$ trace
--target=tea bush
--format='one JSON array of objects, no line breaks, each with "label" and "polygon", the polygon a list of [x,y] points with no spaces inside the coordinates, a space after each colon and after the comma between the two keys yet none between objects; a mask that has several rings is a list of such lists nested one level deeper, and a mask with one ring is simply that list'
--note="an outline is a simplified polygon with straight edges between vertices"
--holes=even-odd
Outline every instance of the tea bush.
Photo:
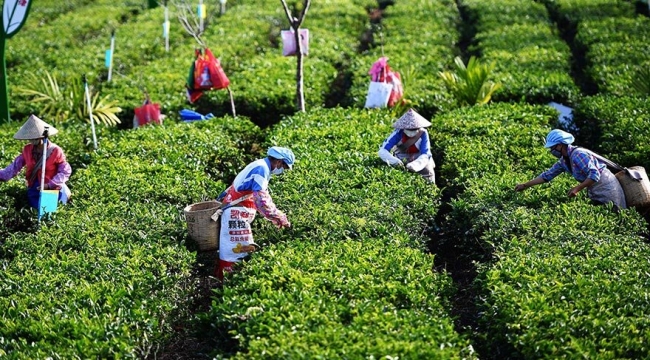
[{"label": "tea bush", "polygon": [[648,19],[643,16],[636,16],[633,2],[609,0],[590,1],[586,0],[568,0],[552,1],[544,0],[561,30],[570,41],[576,56],[575,62],[582,67],[579,71],[583,73],[589,85],[591,94],[597,92],[622,96],[636,93],[630,86],[638,71],[649,64],[646,52],[647,35],[641,30],[648,25]]},{"label": "tea bush", "polygon": [[642,166],[650,170],[650,163],[649,158],[650,150],[647,140],[650,129],[647,123],[648,114],[650,114],[650,105],[647,98],[631,97],[619,97],[608,95],[586,97],[574,111],[576,124],[580,128],[581,144],[598,144],[592,149],[625,167]]},{"label": "tea bush", "polygon": [[[464,189],[451,204],[452,208],[447,217],[447,230],[461,235],[456,241],[460,247],[469,247],[468,255],[477,262],[477,276],[474,285],[481,315],[477,320],[480,330],[475,338],[482,346],[481,350],[499,357],[531,358],[536,357],[643,357],[647,350],[648,333],[644,330],[650,303],[644,300],[646,281],[642,274],[650,250],[641,235],[645,233],[644,223],[635,211],[629,209],[617,215],[607,206],[591,206],[584,195],[572,200],[566,197],[566,192],[577,183],[566,174],[552,182],[518,193],[513,192],[514,184],[531,179],[553,164],[553,159],[542,146],[541,139],[548,129],[552,116],[547,108],[499,104],[475,110],[452,113],[437,117],[433,122],[435,142],[445,150],[445,164],[441,172],[450,176],[450,183]],[[462,125],[450,120],[463,118]]]},{"label": "tea bush", "polygon": [[[215,55],[220,56],[222,65],[231,81],[235,104],[238,113],[253,117],[256,122],[263,125],[278,121],[282,115],[294,113],[295,109],[295,83],[296,65],[294,57],[282,57],[280,30],[289,28],[286,17],[279,3],[260,2],[239,6],[230,10],[214,24],[207,28],[204,38],[208,44],[214,44]],[[336,77],[337,71],[334,65],[341,60],[344,54],[350,54],[357,37],[363,27],[366,17],[362,7],[355,5],[349,1],[337,1],[336,6],[313,4],[302,27],[310,30],[310,52],[304,61],[304,75],[306,102],[309,107],[322,105],[329,90],[329,85]],[[197,104],[198,109],[218,115],[230,113],[230,102],[224,91],[206,93]],[[177,72],[183,75],[183,80],[191,61],[186,61]],[[243,23],[247,24],[248,31],[240,31]]]},{"label": "tea bush", "polygon": [[[192,107],[203,113],[229,114],[229,95],[224,91],[207,92],[196,105],[187,105],[183,88],[196,43],[172,20],[170,52],[164,52],[161,34],[162,8],[144,10],[143,4],[77,1],[36,3],[24,30],[6,44],[10,88],[22,84],[25,74],[47,68],[61,76],[89,75],[93,87],[120,100],[128,123],[145,87],[169,117],[164,125],[127,131],[98,127],[99,150],[93,152],[89,124],[63,123],[53,141],[63,147],[74,170],[70,183],[75,199],[37,226],[35,212],[27,207],[21,178],[0,184],[0,358],[149,357],[175,335],[171,325],[190,310],[197,256],[181,214],[186,205],[217,196],[249,161],[264,156],[261,150],[273,144],[293,148],[298,160],[294,170],[270,182],[277,207],[287,212],[293,227],[281,232],[261,218],[252,225],[260,247],[214,295],[210,311],[200,315],[199,337],[218,339],[211,355],[220,358],[314,357],[497,358],[545,358],[554,357],[643,358],[648,354],[647,247],[645,225],[633,209],[615,213],[608,207],[592,207],[584,195],[569,200],[565,192],[576,183],[568,174],[522,193],[512,191],[516,183],[532,179],[554,163],[541,142],[558,115],[551,107],[504,103],[451,111],[451,102],[437,73],[449,67],[457,53],[459,12],[455,1],[389,1],[341,0],[313,3],[303,26],[311,31],[310,53],[305,59],[306,90],[309,113],[289,116],[267,131],[252,124],[269,124],[294,111],[295,58],[282,58],[278,36],[287,23],[279,2],[230,2],[227,14],[210,19],[204,38],[230,76],[238,113],[252,117],[220,118],[191,124],[175,123],[179,109]],[[464,2],[477,16],[477,44],[484,61],[495,61],[509,91],[501,93],[504,101],[544,102],[553,99],[574,104],[580,142],[623,164],[645,166],[645,99],[622,96],[636,66],[643,66],[645,18],[635,17],[631,1],[599,0],[544,1],[562,31],[573,30],[590,66],[587,72],[606,94],[581,99],[570,77],[571,51],[549,27],[549,13],[537,2]],[[402,110],[320,109],[321,104],[361,107],[367,90],[369,66],[382,54],[376,24],[369,24],[367,10],[383,8],[380,19],[388,63],[403,75],[406,99],[433,122],[430,131],[440,190],[414,174],[388,167],[378,159],[377,150]],[[440,258],[470,267],[477,274],[469,289],[452,273],[440,269]],[[106,84],[103,58],[113,27],[118,37],[112,82]],[[35,103],[12,97],[12,115],[17,120],[39,110]],[[21,151],[21,141],[5,141],[0,148],[0,159],[5,167]],[[456,315],[466,303],[478,309],[469,325]],[[8,140],[21,124],[0,124],[0,136]],[[374,40],[368,50],[358,54],[365,45],[370,29]],[[436,232],[435,219],[443,220],[441,233]]]},{"label": "tea bush", "polygon": [[[243,118],[236,121],[214,119],[208,122],[150,127],[115,134],[93,155],[85,168],[75,169],[69,183],[73,193],[74,202],[61,208],[35,232],[31,229],[8,229],[2,248],[0,289],[3,312],[0,321],[1,354],[22,358],[63,357],[145,357],[153,345],[163,340],[176,316],[182,309],[192,286],[192,268],[195,258],[195,245],[186,242],[187,232],[180,214],[186,205],[216,196],[235,175],[234,170],[244,165],[253,155],[261,140],[259,129]],[[13,181],[1,187],[11,186],[18,181]]]},{"label": "tea bush", "polygon": [[633,95],[643,96],[647,94],[637,92],[631,84],[638,75],[639,69],[650,67],[650,58],[646,46],[650,38],[644,30],[650,25],[650,19],[643,17],[627,18],[620,17],[597,20],[586,20],[581,22],[578,28],[576,40],[582,46],[587,49],[585,55],[590,65],[585,72],[594,80],[601,93],[620,96]]},{"label": "tea bush", "polygon": [[552,101],[567,103],[575,103],[580,92],[571,77],[571,53],[567,44],[559,38],[550,26],[547,12],[544,6],[535,2],[511,1],[466,1],[465,6],[477,16],[475,44],[471,50],[480,53],[483,61],[496,65],[491,77],[495,81],[501,82],[503,86],[493,96],[494,101],[524,101],[530,103],[545,103]]},{"label": "tea bush", "polygon": [[475,357],[466,339],[454,331],[448,299],[454,290],[449,277],[432,271],[432,256],[424,253],[428,233],[439,202],[440,191],[416,174],[401,171],[382,164],[375,151],[390,133],[393,120],[388,113],[354,110],[331,109],[288,118],[273,128],[269,140],[270,144],[290,146],[296,154],[297,160],[294,170],[270,183],[276,204],[287,213],[293,228],[281,233],[264,222],[254,234],[262,246],[219,291],[207,320],[223,331],[216,336],[235,338],[239,345],[235,358],[266,357],[338,357],[395,356],[437,358]]}]

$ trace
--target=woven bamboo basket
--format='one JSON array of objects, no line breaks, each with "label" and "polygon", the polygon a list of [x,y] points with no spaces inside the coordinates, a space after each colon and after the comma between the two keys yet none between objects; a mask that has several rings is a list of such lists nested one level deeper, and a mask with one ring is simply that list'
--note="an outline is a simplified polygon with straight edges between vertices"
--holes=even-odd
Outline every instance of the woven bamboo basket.
[{"label": "woven bamboo basket", "polygon": [[630,170],[636,170],[642,174],[642,180],[638,181],[634,179],[624,170],[619,172],[615,175],[621,185],[625,194],[626,202],[628,207],[641,207],[650,205],[650,182],[648,179],[645,169],[641,166],[629,167]]},{"label": "woven bamboo basket", "polygon": [[184,213],[190,238],[194,240],[198,245],[201,251],[205,251],[214,250],[218,248],[220,226],[220,221],[214,221],[210,218],[218,209],[222,203],[214,201],[208,201],[196,203],[188,206],[184,209]]}]

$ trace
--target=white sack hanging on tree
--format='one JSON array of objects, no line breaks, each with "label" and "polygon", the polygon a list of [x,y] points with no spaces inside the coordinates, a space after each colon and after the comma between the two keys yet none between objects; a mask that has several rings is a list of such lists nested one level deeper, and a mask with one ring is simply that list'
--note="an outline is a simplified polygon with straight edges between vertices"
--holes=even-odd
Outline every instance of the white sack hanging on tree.
[{"label": "white sack hanging on tree", "polygon": [[384,82],[370,82],[365,105],[364,108],[382,108],[387,107],[388,101],[390,97],[393,86],[392,84]]},{"label": "white sack hanging on tree", "polygon": [[[293,30],[281,30],[281,36],[283,44],[283,56],[295,56],[297,52],[297,45],[295,39],[295,34]],[[300,38],[302,50],[302,55],[308,55],[309,43],[309,29],[299,29]]]}]

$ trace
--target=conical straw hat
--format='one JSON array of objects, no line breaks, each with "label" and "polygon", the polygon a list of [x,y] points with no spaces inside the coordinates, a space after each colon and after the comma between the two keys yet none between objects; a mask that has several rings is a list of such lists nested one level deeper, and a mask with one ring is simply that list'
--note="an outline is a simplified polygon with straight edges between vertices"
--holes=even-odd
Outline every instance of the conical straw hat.
[{"label": "conical straw hat", "polygon": [[392,126],[396,129],[414,129],[431,126],[431,123],[412,109],[409,109],[406,113],[399,118]]},{"label": "conical straw hat", "polygon": [[49,124],[45,122],[36,116],[32,114],[28,119],[17,132],[14,136],[15,139],[22,140],[29,140],[42,138],[46,127],[49,127],[48,136],[54,135],[58,133],[58,130]]}]

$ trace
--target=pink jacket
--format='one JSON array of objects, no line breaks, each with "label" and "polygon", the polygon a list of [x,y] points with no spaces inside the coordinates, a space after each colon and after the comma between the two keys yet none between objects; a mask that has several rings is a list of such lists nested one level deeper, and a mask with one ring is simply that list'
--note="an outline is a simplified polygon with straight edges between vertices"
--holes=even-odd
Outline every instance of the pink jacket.
[{"label": "pink jacket", "polygon": [[[61,189],[69,179],[72,171],[61,148],[56,144],[49,142],[47,147],[52,149],[51,154],[46,158],[45,183],[52,189]],[[41,168],[35,169],[37,159],[33,157],[33,152],[34,145],[28,144],[23,149],[22,153],[16,157],[10,165],[0,171],[0,180],[7,181],[13,178],[26,166],[25,177],[28,187],[32,187],[35,183],[40,185],[41,173]],[[36,175],[32,181],[32,171],[37,171]]]}]

